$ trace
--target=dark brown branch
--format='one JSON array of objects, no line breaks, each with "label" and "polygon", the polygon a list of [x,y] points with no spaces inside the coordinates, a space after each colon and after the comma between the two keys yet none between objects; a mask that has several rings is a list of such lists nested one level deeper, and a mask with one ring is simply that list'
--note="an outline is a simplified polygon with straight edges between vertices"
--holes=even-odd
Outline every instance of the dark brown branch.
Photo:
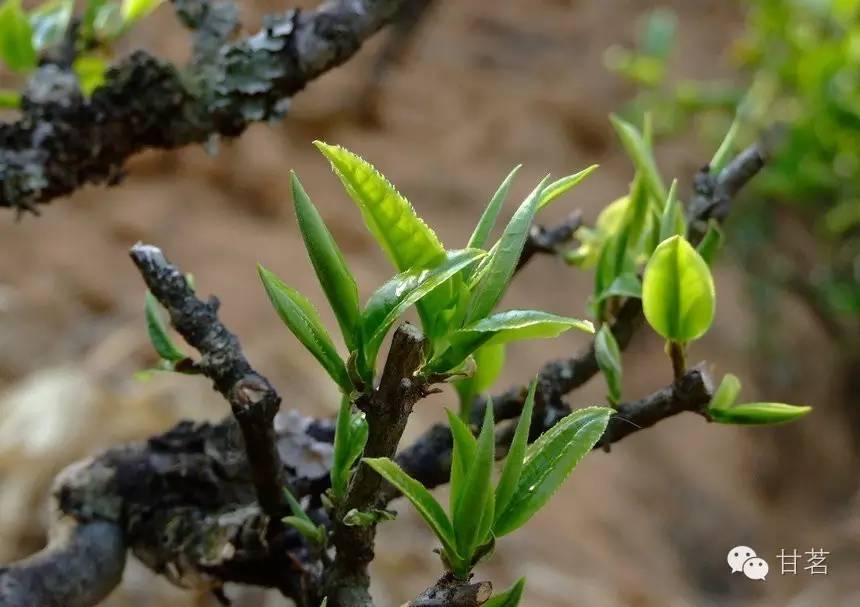
[{"label": "dark brown branch", "polygon": [[582,224],[582,214],[579,209],[569,214],[564,221],[554,226],[546,227],[536,224],[531,227],[528,238],[525,244],[516,269],[519,270],[528,263],[535,254],[557,255],[561,246],[570,242],[573,238],[576,231]]},{"label": "dark brown branch", "polygon": [[[173,149],[193,143],[204,143],[217,136],[238,136],[250,123],[280,118],[286,111],[289,98],[318,76],[352,57],[366,40],[390,20],[404,0],[356,0],[327,2],[311,12],[292,11],[268,17],[261,32],[237,42],[220,44],[235,25],[234,16],[224,13],[211,14],[222,5],[186,0],[176,4],[184,23],[196,28],[195,60],[183,71],[144,52],[137,52],[116,64],[90,98],[83,97],[74,82],[59,89],[47,81],[38,87],[29,86],[24,98],[20,120],[0,125],[0,206],[36,212],[36,205],[73,192],[87,183],[117,183],[122,176],[124,161],[146,148]],[[54,91],[50,95],[33,93],[37,89]],[[36,75],[44,79],[50,76],[39,70]]]},{"label": "dark brown branch", "polygon": [[280,407],[281,398],[265,377],[255,371],[245,357],[238,340],[219,320],[217,314],[219,303],[215,296],[204,302],[198,299],[179,269],[168,262],[162,252],[154,246],[138,244],[131,249],[130,255],[150,290],[158,301],[167,309],[173,326],[185,340],[203,355],[194,366],[212,381],[216,390],[229,402],[233,413],[241,428],[253,481],[261,508],[276,522],[287,513],[288,507],[283,492],[285,481],[281,462],[277,452],[273,420]]},{"label": "dark brown branch", "polygon": [[0,567],[0,605],[7,607],[91,607],[106,597],[121,580],[125,562],[125,546],[122,528],[116,523],[104,521],[79,522],[72,519],[65,519],[56,525],[49,545],[41,552],[7,567]]},{"label": "dark brown branch", "polygon": [[[701,367],[689,371],[677,382],[637,401],[620,404],[598,446],[606,447],[638,431],[652,426],[662,420],[687,411],[703,414],[713,394],[712,379]],[[434,487],[448,482],[453,444],[449,428],[443,424],[435,424],[413,444],[398,454],[397,461],[409,474],[428,487]],[[512,436],[512,430],[509,426],[497,435],[498,455],[504,454]],[[537,431],[544,432],[555,423],[559,417],[568,411],[566,407],[560,411],[553,408],[554,415],[544,417]],[[387,499],[394,499],[398,494],[392,488],[387,495]]]},{"label": "dark brown branch", "polygon": [[[357,404],[367,415],[369,433],[363,457],[394,457],[409,416],[415,403],[427,393],[427,385],[416,374],[425,361],[427,341],[417,328],[407,323],[400,326],[395,332],[378,388],[369,396],[360,398]],[[383,489],[388,486],[381,477],[366,465],[360,464],[352,478],[343,504],[337,506],[337,512],[332,524],[332,540],[336,550],[336,557],[326,583],[330,607],[369,607],[373,605],[370,595],[368,567],[374,557],[374,544],[376,525],[360,526],[348,526],[342,523],[343,518],[350,510],[367,511],[384,506]]]},{"label": "dark brown branch", "polygon": [[408,607],[479,607],[489,600],[492,594],[492,584],[487,581],[472,583],[460,581],[450,574],[443,577],[432,586],[427,589],[412,601],[408,603]]}]

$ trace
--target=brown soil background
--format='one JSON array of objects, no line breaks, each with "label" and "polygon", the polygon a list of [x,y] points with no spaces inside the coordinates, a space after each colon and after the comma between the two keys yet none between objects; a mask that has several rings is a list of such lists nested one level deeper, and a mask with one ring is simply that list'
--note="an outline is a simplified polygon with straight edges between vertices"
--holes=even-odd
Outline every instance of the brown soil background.
[{"label": "brown soil background", "polygon": [[[154,363],[142,316],[143,287],[125,252],[137,239],[157,244],[196,278],[200,291],[221,297],[223,319],[241,338],[250,358],[283,392],[286,407],[321,416],[334,412],[335,389],[273,314],[256,278],[255,262],[262,262],[325,308],[299,239],[288,196],[287,170],[296,169],[347,254],[365,297],[391,272],[326,164],[309,142],[316,138],[342,144],[370,159],[405,193],[446,244],[464,243],[489,195],[513,164],[524,162],[511,199],[522,196],[548,171],[558,176],[599,161],[601,169],[541,219],[547,223],[579,206],[588,219],[624,191],[632,174],[606,119],[631,93],[601,65],[605,47],[631,41],[636,17],[655,5],[640,0],[444,2],[432,13],[401,66],[392,71],[381,92],[378,127],[367,127],[352,111],[382,39],[376,39],[353,61],[317,81],[298,97],[284,124],[256,126],[211,157],[200,148],[143,154],[131,163],[128,178],[117,188],[90,188],[44,209],[44,217],[16,223],[8,212],[0,221],[0,563],[41,547],[49,482],[64,465],[111,445],[163,431],[182,418],[220,418],[227,407],[203,380],[163,374],[145,383],[132,379],[133,372]],[[501,587],[522,575],[529,577],[524,605],[531,607],[701,605],[860,605],[856,462],[838,411],[829,403],[831,355],[809,317],[789,306],[793,330],[783,338],[795,362],[796,390],[767,396],[815,405],[816,413],[797,427],[746,429],[709,425],[694,416],[680,416],[586,459],[551,503],[527,528],[501,542],[490,564],[478,571]],[[440,571],[431,536],[405,503],[397,503],[399,518],[381,528],[374,591],[381,605],[398,605],[433,581]],[[754,380],[766,363],[751,358],[750,323],[738,270],[725,258],[717,271],[719,302],[716,326],[690,353],[713,364],[717,374],[733,369],[745,382],[745,398],[763,397]],[[676,1],[683,52],[675,56],[674,74],[707,77],[726,74],[725,48],[743,23],[740,11],[724,1]],[[518,277],[503,306],[537,307],[568,315],[583,315],[592,276],[541,257]],[[105,604],[136,607],[214,605],[213,599],[178,590],[131,560],[124,583]],[[670,371],[657,339],[642,332],[625,357],[625,397],[636,398],[670,381]],[[553,341],[514,344],[499,388],[526,380],[546,360],[579,349],[586,338],[573,332]],[[185,55],[187,40],[165,7],[126,42],[173,58]],[[657,149],[664,175],[679,177],[687,192],[693,171],[711,156],[689,135]],[[780,576],[776,555],[781,548],[804,551],[814,547],[830,551],[828,576]],[[729,573],[724,554],[735,544],[751,545],[771,564],[767,582],[753,582]],[[407,442],[454,401],[450,392],[424,402],[410,423]],[[276,605],[280,599],[255,590],[229,588],[238,605]],[[602,402],[604,385],[598,377],[570,399],[580,405]],[[275,2],[242,7],[250,28]]]}]

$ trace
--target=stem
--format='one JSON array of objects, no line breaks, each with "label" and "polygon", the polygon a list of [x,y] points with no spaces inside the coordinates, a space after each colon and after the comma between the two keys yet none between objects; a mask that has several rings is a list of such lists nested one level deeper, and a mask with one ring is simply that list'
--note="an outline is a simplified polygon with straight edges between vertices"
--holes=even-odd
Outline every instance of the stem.
[{"label": "stem", "polygon": [[679,381],[684,375],[686,371],[686,348],[684,342],[667,341],[667,352],[672,362],[673,376],[675,382]]}]

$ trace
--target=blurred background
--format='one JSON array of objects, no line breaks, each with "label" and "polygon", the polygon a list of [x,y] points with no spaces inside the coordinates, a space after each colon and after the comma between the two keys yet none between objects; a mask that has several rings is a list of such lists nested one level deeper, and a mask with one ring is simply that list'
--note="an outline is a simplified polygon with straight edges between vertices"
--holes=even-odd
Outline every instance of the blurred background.
[{"label": "blurred background", "polygon": [[[740,106],[742,144],[781,122],[776,158],[736,204],[716,271],[718,306],[716,325],[689,353],[693,360],[709,360],[717,377],[730,370],[743,380],[745,400],[776,400],[814,406],[814,414],[791,426],[754,429],[708,424],[695,415],[681,415],[587,458],[535,521],[500,544],[492,561],[478,572],[502,588],[523,574],[529,577],[523,604],[530,607],[708,605],[860,605],[860,520],[857,463],[860,452],[860,246],[860,3],[856,0],[694,0],[654,3],[635,0],[433,2],[411,32],[386,30],[343,67],[327,74],[297,96],[284,123],[254,126],[211,156],[200,147],[136,156],[119,188],[88,188],[17,223],[9,211],[0,220],[0,563],[19,558],[43,545],[49,482],[66,465],[118,443],[162,432],[181,419],[220,419],[228,407],[203,379],[163,373],[141,382],[133,374],[156,363],[143,322],[143,286],[126,252],[138,239],[158,245],[196,279],[199,291],[221,297],[223,321],[240,337],[250,359],[284,394],[284,407],[316,415],[333,414],[338,398],[328,377],[279,322],[257,281],[255,262],[263,263],[319,304],[325,304],[302,247],[289,200],[286,173],[295,168],[349,259],[364,298],[391,272],[312,140],[342,144],[373,162],[404,193],[446,244],[464,243],[489,196],[514,164],[523,163],[511,198],[524,196],[547,171],[558,177],[598,162],[599,170],[540,218],[545,224],[581,208],[588,224],[608,202],[626,193],[633,171],[607,121],[613,111],[639,122],[645,110],[654,116],[659,164],[665,178],[677,177],[687,199],[695,170],[707,163]],[[398,605],[431,583],[440,571],[432,537],[407,505],[398,501],[399,518],[381,527],[373,585],[380,605]],[[503,305],[535,307],[571,316],[584,315],[593,275],[542,256],[518,276]],[[131,559],[124,581],[105,605],[145,607],[215,605],[214,600],[174,588]],[[625,354],[624,398],[636,399],[672,381],[659,339],[644,329]],[[572,353],[587,343],[587,336],[573,331],[556,340],[512,345],[497,391],[528,380],[544,361]],[[164,6],[119,44],[118,55],[140,47],[174,60],[188,56],[188,38]],[[771,564],[764,583],[730,574],[725,553],[736,544],[749,545]],[[828,574],[810,575],[803,555],[796,575],[781,575],[777,553],[825,549]],[[452,390],[422,402],[409,424],[406,444],[457,399]],[[253,32],[264,13],[285,9],[284,3],[269,0],[241,4],[245,27]],[[283,601],[256,589],[227,588],[237,605],[277,605]],[[604,382],[599,376],[569,398],[574,406],[604,402]]]}]

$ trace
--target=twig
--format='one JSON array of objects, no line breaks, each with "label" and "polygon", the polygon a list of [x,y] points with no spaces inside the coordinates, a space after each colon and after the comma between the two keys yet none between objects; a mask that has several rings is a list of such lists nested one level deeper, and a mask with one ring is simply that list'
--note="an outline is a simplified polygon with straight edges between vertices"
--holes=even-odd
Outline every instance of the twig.
[{"label": "twig", "polygon": [[289,508],[283,493],[285,482],[283,467],[277,452],[273,420],[280,407],[281,398],[265,377],[255,371],[245,357],[237,338],[217,319],[219,303],[215,296],[204,302],[197,298],[182,272],[168,261],[159,249],[150,245],[138,244],[131,248],[130,255],[155,298],[168,310],[172,324],[187,342],[201,353],[202,357],[195,366],[213,382],[215,389],[226,398],[241,429],[253,481],[261,508],[276,522],[284,516]]},{"label": "twig", "polygon": [[193,12],[206,5],[209,17],[218,5],[187,0],[176,4],[185,23],[197,28],[194,60],[184,71],[144,52],[136,52],[107,71],[104,83],[87,99],[76,91],[48,98],[25,94],[20,120],[0,125],[0,206],[36,213],[36,205],[70,193],[87,183],[118,183],[124,162],[131,156],[147,148],[171,149],[208,141],[215,136],[238,136],[250,123],[283,117],[290,97],[305,87],[309,81],[354,56],[363,42],[391,19],[404,0],[350,0],[326,2],[315,10],[268,16],[260,33],[234,43],[216,44],[233,25],[229,15],[218,13],[226,23],[220,31],[212,19]]},{"label": "twig", "polygon": [[480,607],[492,596],[492,584],[486,581],[474,583],[465,582],[456,579],[453,575],[447,574],[413,600],[402,607]]},{"label": "twig", "polygon": [[[359,400],[358,405],[366,414],[369,432],[364,457],[394,457],[401,437],[414,404],[429,392],[426,384],[416,373],[425,361],[427,340],[415,326],[405,323],[395,331],[379,386],[372,394]],[[362,463],[353,475],[343,504],[339,506],[332,524],[332,539],[337,553],[326,582],[327,594],[330,607],[371,607],[373,603],[369,593],[368,567],[374,556],[375,524],[364,526],[347,526],[342,522],[344,515],[352,509],[366,511],[384,506],[383,490],[387,485],[381,476]]]},{"label": "twig", "polygon": [[125,546],[122,527],[116,523],[104,521],[79,522],[68,518],[57,523],[52,531],[52,538],[48,547],[35,555],[6,567],[0,567],[0,603],[5,607],[90,607],[105,598],[121,579],[125,561]]},{"label": "twig", "polygon": [[572,240],[576,231],[582,224],[582,214],[580,210],[576,210],[568,215],[564,221],[554,226],[546,227],[537,224],[532,226],[516,268],[518,270],[525,266],[535,254],[542,254],[555,255],[559,253],[559,248]]}]

